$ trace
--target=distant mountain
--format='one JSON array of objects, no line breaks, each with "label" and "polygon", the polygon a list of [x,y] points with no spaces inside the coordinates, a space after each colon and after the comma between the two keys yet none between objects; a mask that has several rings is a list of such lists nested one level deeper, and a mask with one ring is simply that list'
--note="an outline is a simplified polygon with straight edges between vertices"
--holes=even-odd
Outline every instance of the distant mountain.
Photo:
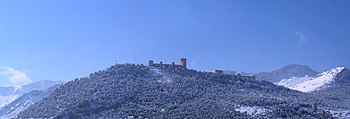
[{"label": "distant mountain", "polygon": [[0,87],[0,109],[6,105],[10,103],[16,99],[20,97],[24,94],[28,93],[34,90],[44,90],[48,88],[57,84],[61,84],[64,82],[58,81],[51,81],[45,80],[47,81],[40,81],[31,83],[26,85],[20,86],[4,86]]},{"label": "distant mountain", "polygon": [[336,82],[335,80],[341,80],[336,78],[336,76],[340,75],[343,72],[348,72],[346,71],[348,70],[343,67],[338,67],[327,71],[326,71],[317,75],[313,77],[308,76],[302,77],[293,77],[288,79],[284,79],[277,83],[275,84],[280,85],[287,87],[291,89],[296,90],[303,92],[310,92],[323,89],[328,87],[333,83],[338,83],[338,81]]},{"label": "distant mountain", "polygon": [[11,102],[16,99],[21,95],[16,95],[15,93],[16,87],[8,86],[4,87],[0,87],[0,108],[6,105],[7,104],[11,103]]},{"label": "distant mountain", "polygon": [[[0,108],[0,119],[8,119],[16,117],[17,114],[32,105],[36,102],[46,97],[50,94],[57,88],[61,85],[59,84],[57,84],[45,90],[34,90],[21,96],[15,100],[8,104],[2,108]],[[40,84],[47,84],[48,82],[49,81],[47,81],[39,83]],[[41,88],[43,88],[42,86]]]},{"label": "distant mountain", "polygon": [[18,118],[72,118],[76,119],[95,118],[330,118],[333,117],[310,102],[316,102],[319,100],[308,94],[292,90],[282,86],[278,86],[266,81],[252,80],[243,77],[190,70],[183,67],[169,66],[150,67],[142,65],[125,64],[121,65],[115,65],[105,70],[93,73],[87,77],[74,80],[66,83],[47,97],[19,113]]},{"label": "distant mountain", "polygon": [[256,74],[256,79],[259,80],[264,80],[269,81],[274,83],[278,82],[283,79],[288,79],[294,77],[300,77],[311,76],[309,77],[315,76],[319,73],[318,72],[305,65],[294,64],[290,64],[290,65],[285,66],[280,69],[270,72],[264,72]]},{"label": "distant mountain", "polygon": [[303,92],[309,93],[316,97],[320,99],[324,99],[324,100],[320,102],[326,105],[333,105],[327,107],[328,111],[332,113],[335,116],[342,119],[342,118],[346,119],[350,118],[350,108],[349,110],[350,104],[350,70],[344,67],[339,67],[326,71],[317,75],[313,77],[305,76],[307,77],[293,77],[289,79],[284,79],[279,82],[275,83],[278,85],[284,86],[291,89],[296,90]]}]

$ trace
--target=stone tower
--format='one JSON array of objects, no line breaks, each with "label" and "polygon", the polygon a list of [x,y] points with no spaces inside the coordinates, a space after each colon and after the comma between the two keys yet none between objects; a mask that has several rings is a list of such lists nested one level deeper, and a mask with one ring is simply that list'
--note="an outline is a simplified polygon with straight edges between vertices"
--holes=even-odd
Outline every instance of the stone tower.
[{"label": "stone tower", "polygon": [[153,66],[154,62],[153,60],[149,60],[149,66]]},{"label": "stone tower", "polygon": [[187,65],[186,58],[180,58],[179,64],[184,67],[187,68]]}]

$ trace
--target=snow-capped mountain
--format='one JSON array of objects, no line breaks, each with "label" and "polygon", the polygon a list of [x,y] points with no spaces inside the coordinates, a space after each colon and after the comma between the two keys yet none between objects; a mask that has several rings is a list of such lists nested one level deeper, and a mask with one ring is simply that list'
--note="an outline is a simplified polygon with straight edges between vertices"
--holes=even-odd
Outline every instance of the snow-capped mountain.
[{"label": "snow-capped mountain", "polygon": [[58,81],[52,81],[46,80],[44,81],[40,81],[31,83],[26,85],[20,86],[0,86],[0,109],[6,105],[10,103],[20,97],[24,94],[28,93],[34,90],[44,90],[57,84],[61,84],[64,82]]},{"label": "snow-capped mountain", "polygon": [[280,81],[276,83],[275,84],[290,88],[302,83],[309,80],[313,78],[314,77],[311,77],[307,75],[308,76],[300,77],[292,77],[288,79],[283,79]]},{"label": "snow-capped mountain", "polygon": [[57,84],[47,89],[39,91],[40,90],[34,90],[28,93],[27,93],[13,101],[2,108],[0,110],[0,119],[8,119],[16,117],[17,114],[22,111],[26,109],[30,106],[34,104],[36,102],[46,97],[50,94],[57,88],[61,85],[59,84]]},{"label": "snow-capped mountain", "polygon": [[276,83],[275,84],[284,86],[291,89],[296,90],[303,92],[310,92],[315,91],[326,88],[331,84],[335,82],[336,78],[336,76],[344,70],[347,69],[344,67],[339,67],[332,69],[319,74],[316,76],[312,77],[308,76],[300,77],[293,77],[288,79],[284,79]]},{"label": "snow-capped mountain", "polygon": [[281,69],[275,70],[271,72],[265,72],[257,73],[256,76],[257,80],[264,80],[269,81],[275,83],[276,83],[282,80],[283,79],[288,79],[294,77],[302,77],[311,76],[315,76],[320,73],[316,72],[318,71],[315,71],[306,65],[292,64],[282,67]]},{"label": "snow-capped mountain", "polygon": [[326,100],[327,103],[330,103],[334,106],[327,107],[323,107],[325,108],[334,116],[341,119],[348,119],[350,116],[349,104],[350,100],[350,70],[349,70],[344,67],[338,67],[322,73],[321,73],[314,77],[308,77],[310,76],[302,77],[293,77],[289,79],[284,79],[277,83],[275,84],[280,85],[281,85],[291,89],[312,94],[312,95],[321,99]]}]

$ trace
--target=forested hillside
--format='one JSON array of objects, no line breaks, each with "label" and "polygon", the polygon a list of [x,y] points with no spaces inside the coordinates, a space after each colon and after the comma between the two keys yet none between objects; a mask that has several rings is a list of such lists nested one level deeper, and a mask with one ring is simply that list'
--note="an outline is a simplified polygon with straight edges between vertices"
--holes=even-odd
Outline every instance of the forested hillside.
[{"label": "forested hillside", "polygon": [[330,118],[329,115],[315,111],[310,104],[314,98],[308,94],[288,89],[281,86],[277,86],[269,82],[243,79],[235,76],[229,75],[214,74],[206,72],[201,72],[180,67],[151,67],[142,65],[125,64],[121,65],[115,65],[104,70],[93,73],[89,76],[71,81],[60,87],[49,96],[19,114],[18,118],[98,118],[96,117],[105,118]]}]

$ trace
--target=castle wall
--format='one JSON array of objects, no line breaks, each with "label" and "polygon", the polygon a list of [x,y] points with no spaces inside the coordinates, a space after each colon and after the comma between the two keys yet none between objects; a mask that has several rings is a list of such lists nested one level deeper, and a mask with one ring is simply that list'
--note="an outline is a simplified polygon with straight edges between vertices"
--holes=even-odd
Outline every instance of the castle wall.
[{"label": "castle wall", "polygon": [[154,62],[153,60],[149,60],[149,66],[156,67],[182,67],[187,68],[187,63],[185,58],[180,58],[179,64],[175,64],[175,62],[173,62],[170,64],[163,64],[163,63],[161,60],[159,64],[155,63]]},{"label": "castle wall", "polygon": [[187,67],[187,63],[186,58],[180,58],[179,64],[185,67],[186,69]]}]

